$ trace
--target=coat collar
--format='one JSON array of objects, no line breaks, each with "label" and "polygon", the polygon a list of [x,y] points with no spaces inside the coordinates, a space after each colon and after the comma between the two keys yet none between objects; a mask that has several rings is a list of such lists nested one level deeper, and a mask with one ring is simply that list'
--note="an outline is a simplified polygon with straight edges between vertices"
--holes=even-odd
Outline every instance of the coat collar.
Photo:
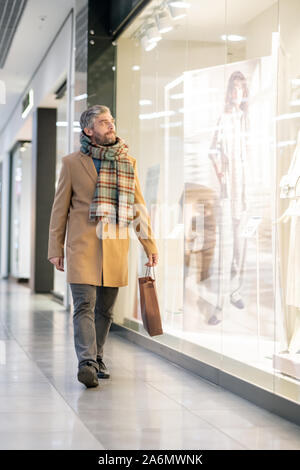
[{"label": "coat collar", "polygon": [[97,181],[98,176],[97,171],[93,162],[92,157],[81,152],[79,154],[81,162],[83,166],[89,175],[92,179],[95,184]]}]

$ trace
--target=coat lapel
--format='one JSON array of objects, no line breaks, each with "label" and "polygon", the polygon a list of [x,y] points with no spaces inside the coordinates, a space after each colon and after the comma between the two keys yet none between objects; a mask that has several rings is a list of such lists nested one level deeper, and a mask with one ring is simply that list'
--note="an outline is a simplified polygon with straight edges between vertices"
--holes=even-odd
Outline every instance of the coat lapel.
[{"label": "coat lapel", "polygon": [[96,184],[98,176],[97,171],[95,167],[94,163],[91,157],[80,152],[80,159],[83,166],[89,175],[92,179],[95,184]]}]

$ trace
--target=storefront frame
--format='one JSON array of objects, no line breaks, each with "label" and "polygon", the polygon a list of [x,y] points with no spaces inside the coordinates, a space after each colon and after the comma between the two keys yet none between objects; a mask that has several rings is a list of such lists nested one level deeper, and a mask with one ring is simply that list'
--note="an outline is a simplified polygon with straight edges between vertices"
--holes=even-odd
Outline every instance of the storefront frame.
[{"label": "storefront frame", "polygon": [[[139,332],[139,322],[127,320],[124,325],[117,323],[113,323],[113,331],[138,344],[167,359],[220,386],[268,410],[294,422],[300,425],[299,404],[283,397],[277,394],[280,389],[280,378],[274,370],[273,375],[274,379],[276,374],[276,386],[272,392],[268,390],[246,381],[219,368],[212,366],[173,348],[165,344],[159,340],[151,339]],[[126,28],[119,31],[114,38],[114,41]],[[145,2],[144,7],[145,5],[150,2]]]}]

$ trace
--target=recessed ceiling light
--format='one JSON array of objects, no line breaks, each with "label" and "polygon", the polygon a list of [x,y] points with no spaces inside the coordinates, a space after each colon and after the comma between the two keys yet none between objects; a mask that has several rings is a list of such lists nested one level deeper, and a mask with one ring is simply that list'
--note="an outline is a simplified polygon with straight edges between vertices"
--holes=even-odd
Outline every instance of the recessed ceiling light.
[{"label": "recessed ceiling light", "polygon": [[170,15],[166,12],[168,11],[161,11],[155,15],[155,18],[158,30],[161,34],[163,34],[173,29],[173,27],[171,23],[170,22]]},{"label": "recessed ceiling light", "polygon": [[148,28],[147,31],[147,37],[149,42],[155,42],[155,43],[161,40],[163,38],[157,28],[155,23],[151,23]]}]

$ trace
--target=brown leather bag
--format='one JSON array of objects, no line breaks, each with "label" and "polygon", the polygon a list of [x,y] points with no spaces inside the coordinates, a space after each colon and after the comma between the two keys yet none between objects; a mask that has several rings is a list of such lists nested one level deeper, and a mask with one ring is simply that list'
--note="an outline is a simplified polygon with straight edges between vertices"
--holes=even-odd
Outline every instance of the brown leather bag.
[{"label": "brown leather bag", "polygon": [[[145,277],[138,278],[139,284],[140,298],[141,314],[144,328],[150,336],[155,336],[163,334],[160,312],[157,294],[156,290],[155,277],[155,272],[153,279],[148,273],[148,268],[150,275],[151,268],[147,266]],[[154,266],[153,271],[154,273]]]}]

